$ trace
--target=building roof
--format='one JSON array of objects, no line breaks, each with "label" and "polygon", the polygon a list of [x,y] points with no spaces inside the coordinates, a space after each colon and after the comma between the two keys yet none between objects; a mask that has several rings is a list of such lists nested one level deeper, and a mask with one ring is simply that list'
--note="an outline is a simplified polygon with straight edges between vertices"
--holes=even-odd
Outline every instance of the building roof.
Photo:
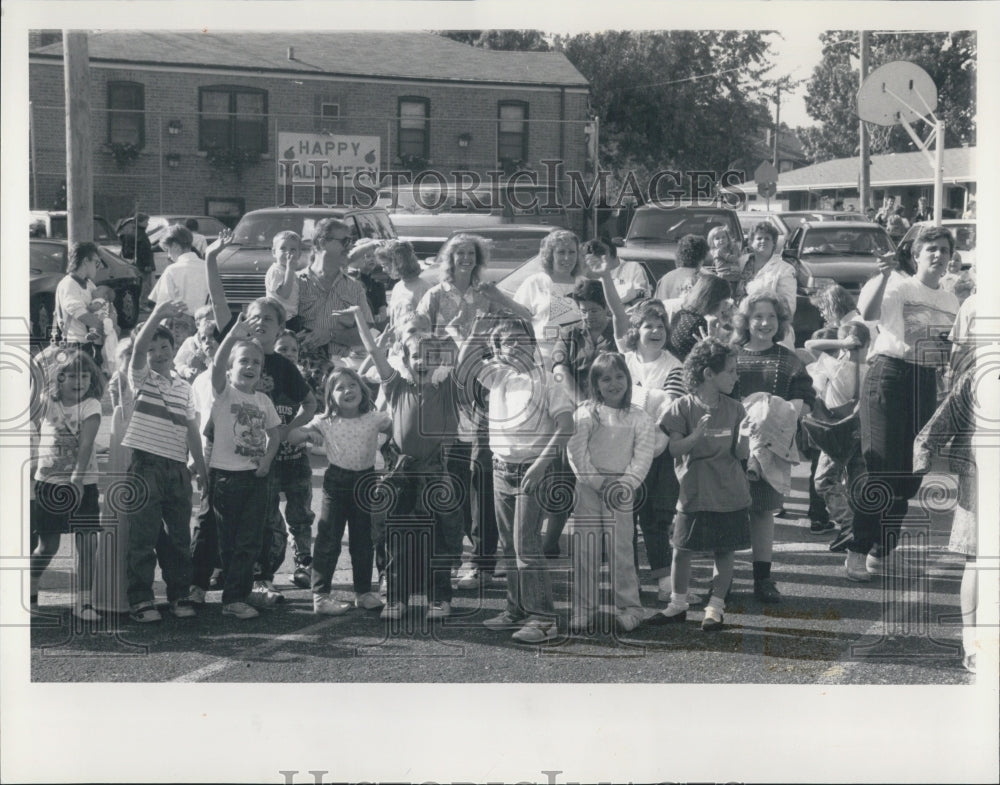
[{"label": "building roof", "polygon": [[[373,78],[550,86],[588,88],[588,82],[561,52],[497,51],[474,47],[429,32],[243,32],[119,31],[93,31],[89,36],[89,58],[95,62],[118,62],[132,66],[147,65],[246,70],[255,72],[316,73]],[[31,59],[48,58],[62,59],[63,47],[61,42],[32,50]]]},{"label": "building roof", "polygon": [[[777,191],[782,192],[840,188],[844,189],[857,188],[860,174],[859,159],[855,157],[836,159],[781,173],[778,179]],[[877,188],[929,184],[934,182],[933,172],[925,154],[919,151],[871,156],[870,178],[871,186]],[[944,149],[943,160],[943,178],[946,183],[977,181],[975,146]],[[749,182],[741,186],[742,190],[756,189],[756,182]]]}]

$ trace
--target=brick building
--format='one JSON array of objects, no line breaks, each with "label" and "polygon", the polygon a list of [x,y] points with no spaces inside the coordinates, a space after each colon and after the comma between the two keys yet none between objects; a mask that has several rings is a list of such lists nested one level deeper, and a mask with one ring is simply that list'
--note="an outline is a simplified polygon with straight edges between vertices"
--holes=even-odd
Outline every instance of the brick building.
[{"label": "brick building", "polygon": [[[295,202],[309,204],[314,198],[315,159],[323,160],[323,202],[337,201],[335,171],[347,185],[357,168],[448,172],[459,168],[485,175],[489,170],[544,169],[541,160],[559,159],[569,171],[586,167],[588,83],[561,53],[492,51],[469,46],[431,33],[233,33],[105,31],[89,35],[95,212],[113,220],[133,212],[212,214],[231,219],[244,211],[282,203],[285,171],[296,177]],[[65,178],[63,51],[59,34],[32,32],[29,59],[32,207],[52,208]]]}]

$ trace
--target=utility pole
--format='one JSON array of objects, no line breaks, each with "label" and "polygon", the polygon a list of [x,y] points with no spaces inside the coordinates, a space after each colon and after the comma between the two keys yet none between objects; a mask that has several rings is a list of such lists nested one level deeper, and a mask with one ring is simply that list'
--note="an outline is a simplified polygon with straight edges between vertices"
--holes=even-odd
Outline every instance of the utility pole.
[{"label": "utility pole", "polygon": [[779,83],[776,87],[775,103],[776,102],[775,128],[773,137],[772,164],[777,170],[778,167],[778,139],[780,131],[780,107],[781,101],[780,97],[781,91],[781,86]]},{"label": "utility pole", "polygon": [[[860,167],[859,192],[860,208],[862,212],[872,205],[871,196],[870,169],[870,158],[869,139],[866,125],[863,120],[859,120],[860,146]],[[868,74],[869,62],[869,31],[861,30],[860,35],[860,84],[863,83]]]},{"label": "utility pole", "polygon": [[89,53],[87,32],[63,30],[66,123],[67,221],[69,243],[93,240],[93,203]]}]

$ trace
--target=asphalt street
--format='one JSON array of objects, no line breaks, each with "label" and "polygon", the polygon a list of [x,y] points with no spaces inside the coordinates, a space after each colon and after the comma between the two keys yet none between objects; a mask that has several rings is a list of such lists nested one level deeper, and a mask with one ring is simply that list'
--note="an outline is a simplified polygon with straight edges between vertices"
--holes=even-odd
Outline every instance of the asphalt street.
[{"label": "asphalt street", "polygon": [[[254,620],[243,621],[221,616],[221,594],[213,591],[195,619],[177,620],[165,611],[162,623],[142,626],[112,614],[89,626],[70,615],[71,539],[64,536],[61,551],[42,578],[39,608],[31,623],[31,679],[38,682],[450,682],[461,683],[530,682],[784,684],[968,684],[975,680],[960,665],[958,597],[963,560],[946,550],[955,486],[948,474],[929,474],[921,505],[914,505],[904,530],[898,572],[861,585],[846,580],[842,555],[828,552],[829,536],[811,535],[806,517],[808,465],[795,469],[786,516],[777,518],[774,575],[784,598],[778,605],[763,605],[753,597],[750,552],[737,553],[736,578],[722,631],[707,633],[700,628],[704,605],[693,605],[686,623],[669,627],[642,627],[629,634],[616,634],[606,612],[590,635],[561,637],[545,645],[523,646],[481,624],[504,608],[505,588],[500,580],[478,591],[456,591],[450,618],[428,623],[416,598],[406,619],[391,623],[380,620],[378,611],[353,610],[338,618],[313,615],[310,592],[291,584],[292,548],[274,583],[288,599]],[[568,564],[552,561],[554,592],[563,632],[568,614]],[[644,555],[640,552],[642,602],[650,614],[663,607]],[[334,582],[334,593],[351,599],[350,564],[346,540]],[[712,562],[706,557],[694,561],[692,589],[707,600]],[[321,458],[313,456],[314,508],[318,514],[322,473]],[[157,572],[156,598],[165,607],[165,589]],[[22,603],[27,608],[27,575]]]}]

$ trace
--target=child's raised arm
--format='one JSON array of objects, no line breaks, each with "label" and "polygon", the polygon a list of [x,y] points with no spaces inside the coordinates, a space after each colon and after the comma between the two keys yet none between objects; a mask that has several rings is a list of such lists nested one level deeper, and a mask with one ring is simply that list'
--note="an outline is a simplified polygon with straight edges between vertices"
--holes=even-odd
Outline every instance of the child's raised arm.
[{"label": "child's raised arm", "polygon": [[236,323],[226,335],[217,350],[212,367],[212,382],[213,390],[220,395],[225,389],[227,382],[227,370],[228,360],[233,347],[238,340],[248,340],[253,333],[246,321],[245,314],[241,312],[237,317]]},{"label": "child's raised arm", "polygon": [[225,294],[217,262],[218,254],[232,241],[232,231],[225,228],[219,235],[216,241],[207,248],[205,254],[207,285],[213,308],[215,321],[220,331],[224,329],[232,319],[227,298]]},{"label": "child's raised arm", "polygon": [[172,302],[166,300],[156,304],[149,318],[144,324],[134,342],[130,364],[130,368],[136,372],[144,370],[147,363],[147,352],[156,328],[165,320],[177,316],[186,310],[182,303]]},{"label": "child's raised arm", "polygon": [[363,345],[368,352],[379,373],[381,381],[385,382],[393,376],[395,372],[389,363],[385,352],[376,340],[373,335],[360,306],[353,305],[345,309],[332,312],[333,316],[338,317],[350,314],[354,318],[358,333]]}]

